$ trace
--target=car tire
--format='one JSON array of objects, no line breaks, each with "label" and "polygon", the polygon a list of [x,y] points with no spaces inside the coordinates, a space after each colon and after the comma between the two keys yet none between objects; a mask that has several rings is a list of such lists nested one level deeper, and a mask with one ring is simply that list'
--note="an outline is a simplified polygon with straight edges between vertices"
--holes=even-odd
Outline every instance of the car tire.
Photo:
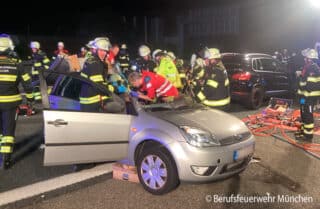
[{"label": "car tire", "polygon": [[250,95],[248,100],[247,101],[246,106],[251,109],[257,109],[262,106],[264,97],[264,93],[262,89],[258,87],[254,88],[253,88]]},{"label": "car tire", "polygon": [[137,169],[138,175],[140,182],[144,188],[146,190],[151,193],[155,195],[161,195],[170,192],[178,186],[179,182],[178,174],[177,170],[176,165],[169,152],[163,147],[156,146],[151,148],[145,149],[144,148],[138,157],[137,162]]}]

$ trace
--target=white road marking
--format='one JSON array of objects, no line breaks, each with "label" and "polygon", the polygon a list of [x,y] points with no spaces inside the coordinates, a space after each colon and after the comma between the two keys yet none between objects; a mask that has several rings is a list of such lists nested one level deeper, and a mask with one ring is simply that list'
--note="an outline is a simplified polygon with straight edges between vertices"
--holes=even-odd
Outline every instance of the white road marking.
[{"label": "white road marking", "polygon": [[15,189],[1,193],[0,194],[0,206],[6,205],[21,200],[36,196],[41,195],[48,192],[71,185],[90,179],[112,172],[112,163],[108,163],[110,164],[105,164],[97,166],[91,169],[83,170],[79,172],[75,173],[68,174],[58,177],[51,179]]}]

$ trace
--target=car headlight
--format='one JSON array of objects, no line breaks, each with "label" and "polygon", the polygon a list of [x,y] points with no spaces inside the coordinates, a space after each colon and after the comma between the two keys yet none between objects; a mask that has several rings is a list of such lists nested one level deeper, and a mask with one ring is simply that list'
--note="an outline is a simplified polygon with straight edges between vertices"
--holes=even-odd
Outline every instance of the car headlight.
[{"label": "car headlight", "polygon": [[180,128],[182,129],[185,136],[187,142],[191,145],[198,147],[202,147],[219,146],[220,144],[216,137],[212,134],[206,131],[200,129],[187,126],[181,126]]}]

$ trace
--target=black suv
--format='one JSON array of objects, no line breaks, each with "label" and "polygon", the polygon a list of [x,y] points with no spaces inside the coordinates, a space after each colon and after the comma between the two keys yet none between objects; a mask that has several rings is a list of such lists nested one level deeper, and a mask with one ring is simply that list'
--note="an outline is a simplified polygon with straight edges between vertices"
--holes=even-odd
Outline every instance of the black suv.
[{"label": "black suv", "polygon": [[268,97],[289,95],[290,89],[290,85],[289,78],[286,66],[281,63],[270,55],[257,53],[240,54],[238,53],[222,53],[222,61],[226,68],[229,76],[232,99],[244,103],[248,107],[252,109],[257,109],[262,105],[264,98]]}]

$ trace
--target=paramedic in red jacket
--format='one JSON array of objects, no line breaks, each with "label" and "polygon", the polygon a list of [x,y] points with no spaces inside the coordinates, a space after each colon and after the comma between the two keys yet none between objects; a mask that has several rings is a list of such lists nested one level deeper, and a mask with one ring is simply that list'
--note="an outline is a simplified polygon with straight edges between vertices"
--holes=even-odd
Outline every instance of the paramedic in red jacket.
[{"label": "paramedic in red jacket", "polygon": [[138,89],[138,91],[131,91],[130,94],[131,96],[139,98],[148,101],[154,102],[158,100],[159,99],[166,102],[169,101],[173,101],[176,97],[180,96],[179,95],[177,88],[172,85],[169,81],[160,75],[150,72],[145,71],[141,74],[137,72],[134,72],[129,75],[128,79],[130,83],[134,88]]}]

